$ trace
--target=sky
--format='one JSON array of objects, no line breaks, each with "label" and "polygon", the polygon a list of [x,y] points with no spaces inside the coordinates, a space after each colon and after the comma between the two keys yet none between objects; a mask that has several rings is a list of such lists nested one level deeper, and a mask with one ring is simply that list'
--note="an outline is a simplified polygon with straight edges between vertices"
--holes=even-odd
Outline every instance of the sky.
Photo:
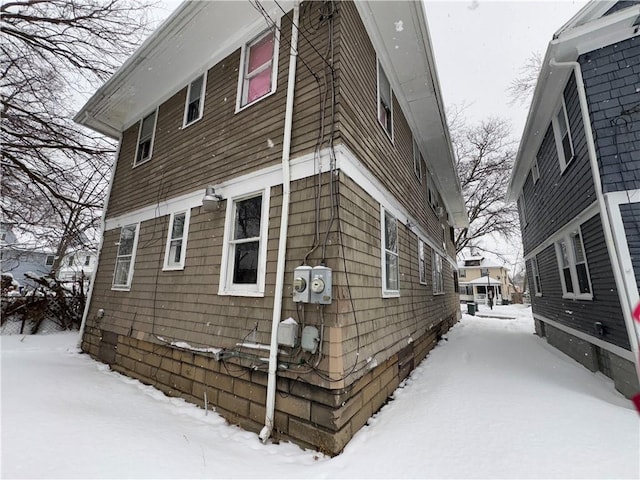
[{"label": "sky", "polygon": [[490,116],[497,116],[511,120],[514,138],[519,138],[525,125],[529,105],[509,105],[509,98],[506,91],[511,81],[519,76],[520,70],[529,56],[534,52],[539,52],[543,56],[554,33],[575,15],[588,2],[575,0],[537,1],[512,0],[508,1],[434,1],[426,0],[426,12],[445,106],[469,104],[466,110],[467,122],[475,123]]},{"label": "sky", "polygon": [[0,477],[8,479],[75,478],[456,478],[640,478],[639,418],[630,401],[614,390],[613,382],[599,373],[592,373],[533,334],[531,308],[521,305],[497,306],[491,312],[482,304],[479,313],[493,318],[466,315],[444,338],[393,395],[393,399],[356,434],[340,456],[330,458],[287,442],[263,444],[256,434],[229,425],[213,411],[206,411],[121,375],[76,350],[77,333],[28,336],[1,336],[1,420]]}]

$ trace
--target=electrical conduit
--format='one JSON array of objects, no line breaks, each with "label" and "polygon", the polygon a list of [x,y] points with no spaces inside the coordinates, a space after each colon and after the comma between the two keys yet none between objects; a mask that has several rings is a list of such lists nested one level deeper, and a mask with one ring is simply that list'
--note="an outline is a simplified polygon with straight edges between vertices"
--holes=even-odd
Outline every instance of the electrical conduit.
[{"label": "electrical conduit", "polygon": [[283,193],[281,213],[281,218],[273,310],[268,373],[265,424],[259,435],[260,439],[264,442],[270,437],[274,426],[278,341],[278,328],[281,314],[284,283],[285,263],[290,195],[290,156],[295,85],[296,77],[299,14],[299,5],[296,0],[293,10],[293,19],[290,49],[290,55],[284,129],[282,161],[283,185]]},{"label": "electrical conduit", "polygon": [[[610,214],[604,196],[598,165],[594,139],[591,124],[586,93],[580,64],[576,62],[560,62],[552,58],[549,64],[554,67],[568,67],[574,69],[581,111],[595,191],[601,215],[601,220],[612,267],[625,322],[628,332],[631,348],[635,359],[638,358],[638,334],[632,317],[631,306],[629,302],[630,297],[623,278],[622,269],[619,263],[620,256],[613,235],[612,228],[609,222]],[[640,382],[640,365],[637,360],[635,362],[637,376]]]}]

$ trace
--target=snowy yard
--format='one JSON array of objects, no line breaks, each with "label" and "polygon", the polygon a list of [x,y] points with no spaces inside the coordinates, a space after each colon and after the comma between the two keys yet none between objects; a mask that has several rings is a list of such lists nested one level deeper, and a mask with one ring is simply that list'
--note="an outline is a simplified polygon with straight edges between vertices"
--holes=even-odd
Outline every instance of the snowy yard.
[{"label": "snowy yard", "polygon": [[1,478],[448,478],[638,478],[640,474],[639,419],[631,403],[614,390],[611,382],[601,375],[591,373],[535,336],[529,308],[517,305],[495,307],[493,313],[481,306],[480,313],[516,318],[480,318],[467,315],[431,353],[389,403],[352,440],[341,455],[332,459],[288,443],[263,445],[254,434],[226,424],[220,417],[179,400],[167,397],[152,388],[118,374],[75,350],[75,334],[24,337],[2,337],[2,411]]}]

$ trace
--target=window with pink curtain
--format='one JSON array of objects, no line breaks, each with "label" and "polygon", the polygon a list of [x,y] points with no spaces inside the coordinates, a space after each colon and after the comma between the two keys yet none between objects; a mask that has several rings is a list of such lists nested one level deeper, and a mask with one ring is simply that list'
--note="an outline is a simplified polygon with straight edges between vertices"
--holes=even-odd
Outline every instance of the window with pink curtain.
[{"label": "window with pink curtain", "polygon": [[241,106],[244,106],[257,100],[271,92],[272,86],[271,82],[273,66],[273,59],[275,39],[273,32],[268,32],[267,34],[248,46],[246,52],[246,56],[244,78],[242,99]]}]

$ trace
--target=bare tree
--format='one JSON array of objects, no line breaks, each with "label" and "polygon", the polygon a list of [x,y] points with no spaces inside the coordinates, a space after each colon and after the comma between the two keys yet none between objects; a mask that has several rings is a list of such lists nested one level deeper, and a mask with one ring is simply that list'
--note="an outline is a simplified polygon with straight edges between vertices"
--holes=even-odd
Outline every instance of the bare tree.
[{"label": "bare tree", "polygon": [[108,78],[149,32],[147,0],[7,0],[0,7],[0,22],[3,40],[0,44],[2,81],[0,92],[2,118],[1,131],[2,213],[3,221],[11,224],[16,233],[28,233],[42,244],[57,251],[55,269],[69,246],[86,237],[85,233],[97,225],[114,149],[113,143],[73,123],[72,116],[87,92]]},{"label": "bare tree", "polygon": [[533,52],[527,59],[520,69],[520,75],[512,81],[507,89],[507,93],[510,98],[510,105],[516,104],[527,105],[531,100],[538,78],[542,64],[542,57],[540,52]]},{"label": "bare tree", "polygon": [[463,195],[469,218],[469,228],[456,230],[455,241],[457,253],[468,246],[498,254],[480,240],[490,235],[500,235],[505,238],[518,238],[519,230],[517,210],[515,205],[506,203],[504,199],[515,156],[515,143],[510,136],[510,126],[507,121],[497,118],[489,118],[473,126],[466,126],[463,114],[464,109],[454,107],[449,113],[450,128]]}]

